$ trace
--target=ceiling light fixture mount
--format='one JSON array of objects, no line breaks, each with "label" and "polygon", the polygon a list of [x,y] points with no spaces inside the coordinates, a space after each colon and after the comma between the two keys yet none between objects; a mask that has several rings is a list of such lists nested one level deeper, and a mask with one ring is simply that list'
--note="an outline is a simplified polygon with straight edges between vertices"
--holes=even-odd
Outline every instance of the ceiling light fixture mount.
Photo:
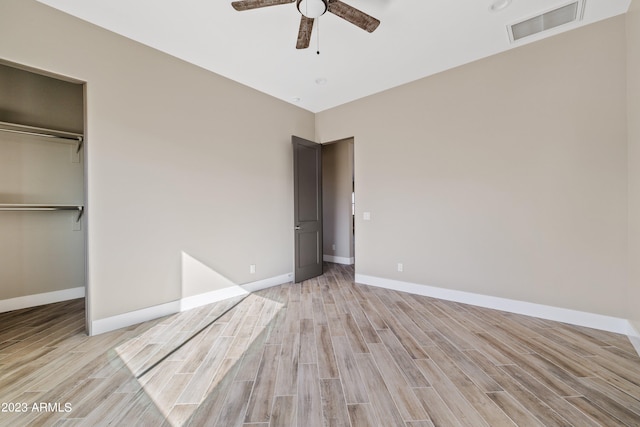
[{"label": "ceiling light fixture mount", "polygon": [[489,7],[489,11],[493,12],[497,12],[506,9],[512,2],[512,0],[495,0]]},{"label": "ceiling light fixture mount", "polygon": [[300,13],[305,17],[313,19],[318,18],[326,13],[328,9],[328,0],[297,0],[297,8]]}]

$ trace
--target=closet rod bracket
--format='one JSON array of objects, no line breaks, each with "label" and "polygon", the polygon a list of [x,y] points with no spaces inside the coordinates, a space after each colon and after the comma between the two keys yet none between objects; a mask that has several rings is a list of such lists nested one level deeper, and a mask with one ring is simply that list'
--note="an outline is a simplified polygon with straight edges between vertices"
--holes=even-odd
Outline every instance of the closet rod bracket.
[{"label": "closet rod bracket", "polygon": [[82,136],[78,136],[77,139],[76,150],[76,154],[80,153],[81,148],[82,150],[83,145],[83,141],[84,141]]},{"label": "closet rod bracket", "polygon": [[79,206],[77,207],[78,211],[78,215],[76,219],[76,223],[80,222],[81,219],[84,213],[84,208],[83,206]]}]

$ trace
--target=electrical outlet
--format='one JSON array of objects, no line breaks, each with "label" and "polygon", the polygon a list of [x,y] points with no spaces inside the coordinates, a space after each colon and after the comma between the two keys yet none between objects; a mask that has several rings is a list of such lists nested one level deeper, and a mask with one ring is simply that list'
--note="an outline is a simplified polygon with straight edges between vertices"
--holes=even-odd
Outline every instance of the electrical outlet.
[{"label": "electrical outlet", "polygon": [[332,244],[332,250],[335,251],[336,249],[336,245],[334,244]]},{"label": "electrical outlet", "polygon": [[399,272],[403,272],[403,265],[402,263],[398,263],[397,266],[397,271]]},{"label": "electrical outlet", "polygon": [[363,215],[363,220],[368,221],[371,219],[371,215],[370,212],[364,212]]},{"label": "electrical outlet", "polygon": [[250,264],[249,270],[250,274],[255,274],[256,270],[256,267],[253,263],[251,266]]}]

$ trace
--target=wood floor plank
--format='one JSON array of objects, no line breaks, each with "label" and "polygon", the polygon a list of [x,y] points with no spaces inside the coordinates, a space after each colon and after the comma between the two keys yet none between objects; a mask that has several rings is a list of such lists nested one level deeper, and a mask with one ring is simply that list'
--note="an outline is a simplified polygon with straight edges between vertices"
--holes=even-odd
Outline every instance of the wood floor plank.
[{"label": "wood floor plank", "polygon": [[221,410],[215,424],[213,424],[213,419],[207,420],[208,425],[213,425],[221,427],[237,426],[242,424],[253,386],[253,381],[236,381],[231,384],[225,403],[221,406]]},{"label": "wood floor plank", "polygon": [[168,413],[176,403],[179,397],[184,391],[189,383],[192,379],[194,374],[174,374],[165,382],[163,386],[159,384],[157,391],[150,393],[153,397],[154,404],[162,411]]},{"label": "wood floor plank", "polygon": [[338,378],[339,376],[338,366],[334,354],[334,350],[329,329],[327,325],[320,325],[316,327],[316,345],[317,361],[319,374],[319,378],[323,379],[334,378]]},{"label": "wood floor plank", "polygon": [[106,425],[122,410],[129,404],[132,398],[132,394],[120,393],[113,393],[108,396],[101,402],[83,419],[83,423],[86,425],[96,426],[101,424]]},{"label": "wood floor plank", "polygon": [[353,350],[356,353],[368,353],[369,350],[363,337],[353,317],[350,313],[346,313],[341,315],[341,317],[346,335],[349,340]]},{"label": "wood floor plank", "polygon": [[436,390],[431,387],[425,387],[423,388],[414,388],[414,393],[422,404],[428,416],[431,423],[436,427],[442,427],[446,426],[457,427],[461,425],[451,411],[446,405]]},{"label": "wood floor plank", "polygon": [[379,425],[390,426],[399,426],[404,424],[402,417],[396,406],[380,372],[379,372],[371,355],[364,353],[357,353],[355,357],[361,377],[363,380]]},{"label": "wood floor plank", "polygon": [[324,303],[323,299],[319,296],[312,298],[313,316],[315,326],[328,326],[328,322],[327,315],[325,311]]},{"label": "wood floor plank", "polygon": [[317,375],[317,365],[313,364],[299,364],[298,382],[297,405],[297,423],[299,426],[312,427],[321,427],[324,425],[322,411],[322,401],[320,389],[320,381]]},{"label": "wood floor plank", "polygon": [[135,425],[139,425],[138,422],[146,411],[150,408],[156,406],[152,399],[147,394],[142,391],[138,391],[135,395],[129,402],[125,408],[115,415],[111,422],[115,426],[131,424]]},{"label": "wood floor plank", "polygon": [[[202,337],[194,351],[190,356],[183,364],[179,372],[180,373],[195,373],[203,362],[220,336],[225,326],[221,324],[213,324],[204,331],[202,333]],[[221,342],[227,342],[230,340],[221,340]]]},{"label": "wood floor plank", "polygon": [[278,369],[278,373],[275,388],[275,395],[281,396],[284,395],[295,395],[297,391],[298,379],[299,350],[300,348],[300,334],[288,334],[284,337],[281,349],[281,353],[278,359],[279,364]]},{"label": "wood floor plank", "polygon": [[412,388],[407,381],[391,355],[383,344],[369,344],[370,350],[374,358],[375,362],[384,382],[392,397],[402,417],[405,421],[418,420],[426,420],[428,417],[421,404],[412,392]]},{"label": "wood floor plank", "polygon": [[200,404],[187,423],[189,425],[197,426],[210,425],[215,422],[220,413],[222,412],[229,393],[235,381],[239,377],[239,373],[243,364],[238,363],[237,359],[225,359],[212,381],[205,400]]},{"label": "wood floor plank", "polygon": [[329,304],[325,303],[325,310],[327,314],[327,319],[329,328],[332,336],[347,336],[345,331],[339,315],[338,310],[335,304]]},{"label": "wood floor plank", "polygon": [[379,343],[380,339],[374,328],[364,312],[360,307],[360,305],[356,302],[354,302],[349,304],[351,314],[361,333],[365,342],[368,343]]},{"label": "wood floor plank", "polygon": [[388,326],[382,317],[378,312],[373,305],[369,299],[364,301],[360,301],[360,305],[363,311],[374,328],[376,330],[388,329]]},{"label": "wood floor plank", "polygon": [[370,404],[352,404],[348,405],[348,409],[351,425],[353,427],[379,427],[380,425],[375,418],[372,408]]},{"label": "wood floor plank", "polygon": [[272,414],[269,425],[269,427],[288,427],[296,425],[296,397],[292,395],[285,396],[275,396],[273,405]]},{"label": "wood floor plank", "polygon": [[508,393],[502,391],[500,392],[493,392],[487,393],[487,396],[514,421],[517,426],[522,427],[546,427],[541,423],[521,405],[512,398]]},{"label": "wood floor plank", "polygon": [[346,337],[333,337],[333,344],[336,356],[336,362],[338,366],[339,374],[342,380],[346,402],[349,404],[360,403],[369,403],[370,401],[367,393],[364,384],[357,366],[356,360]]},{"label": "wood floor plank", "polygon": [[322,406],[324,422],[325,426],[338,427],[350,427],[350,421],[346,403],[341,383],[339,379],[320,379],[320,385],[322,400]]},{"label": "wood floor plank", "polygon": [[578,411],[577,411],[563,399],[547,388],[541,383],[517,366],[513,365],[506,365],[501,367],[502,373],[496,374],[494,377],[505,390],[519,402],[533,413],[535,417],[541,421],[544,425],[549,427],[558,426],[565,426],[569,424],[569,419],[573,423],[583,426],[597,425]]},{"label": "wood floor plank", "polygon": [[277,358],[281,350],[281,345],[265,345],[264,352],[258,371],[244,421],[246,423],[252,423],[269,422],[270,418],[278,367],[278,362]]},{"label": "wood floor plank", "polygon": [[317,361],[317,355],[315,331],[313,319],[304,318],[300,320],[300,338],[299,361],[300,364],[315,364]]},{"label": "wood floor plank", "polygon": [[227,356],[228,358],[237,359],[242,357],[243,352],[247,349],[251,342],[251,338],[255,329],[259,319],[257,315],[247,315],[231,345]]},{"label": "wood floor plank", "polygon": [[[233,340],[233,337],[225,336],[217,338],[214,342],[196,370],[191,380],[178,399],[176,404],[199,404],[205,399],[213,378],[225,359],[225,356]],[[177,373],[186,373],[181,371]]]},{"label": "wood floor plank", "polygon": [[575,389],[571,387],[569,383],[572,378],[570,374],[566,372],[550,361],[536,354],[523,355],[517,361],[517,366],[521,367],[528,375],[532,376],[543,384],[553,392],[560,396],[566,397],[580,395]]},{"label": "wood floor plank", "polygon": [[432,427],[435,425],[430,421],[425,421],[427,420],[423,421],[409,421],[404,424],[408,427]]},{"label": "wood floor plank", "polygon": [[442,399],[461,425],[466,426],[489,426],[489,424],[482,418],[478,412],[466,399],[456,386],[440,368],[436,365],[434,361],[427,359],[420,359],[415,362],[423,372]]},{"label": "wood floor plank", "polygon": [[198,406],[197,404],[175,404],[172,408],[169,414],[167,415],[162,427],[167,427],[180,426],[184,425],[193,413],[197,410]]},{"label": "wood floor plank", "polygon": [[[428,334],[433,341],[469,378],[473,380],[478,387],[485,392],[495,392],[502,391],[502,388],[485,372],[477,365],[469,359],[467,358],[466,354],[459,350],[449,341],[437,331],[429,331]],[[430,353],[428,349],[426,353]]]},{"label": "wood floor plank", "polygon": [[240,367],[236,381],[253,381],[256,377],[260,359],[261,359],[263,352],[265,343],[269,333],[260,327],[256,327],[251,339],[251,343],[244,353],[240,362]]},{"label": "wood floor plank", "polygon": [[603,379],[595,377],[592,378],[588,378],[580,379],[581,382],[590,389],[596,390],[614,400],[618,403],[636,414],[640,423],[640,394],[634,394],[630,395],[614,386]]},{"label": "wood floor plank", "polygon": [[455,364],[443,351],[436,347],[429,347],[428,353],[431,358],[446,374],[449,378],[456,386],[459,391],[490,426],[510,426],[514,423],[501,411],[496,411],[494,402],[490,399],[488,399],[486,394],[482,392],[474,382],[459,368]]},{"label": "wood floor plank", "polygon": [[619,419],[591,402],[585,396],[579,396],[575,397],[570,397],[564,398],[569,402],[575,406],[600,425],[609,427],[616,426],[629,426],[629,424],[625,424]]},{"label": "wood floor plank", "polygon": [[400,368],[408,383],[412,387],[429,387],[430,385],[428,381],[423,374],[418,368],[409,354],[396,337],[390,330],[380,330],[378,333],[387,350],[391,355]]},{"label": "wood floor plank", "polygon": [[[379,297],[377,298],[372,298],[371,302],[388,327],[398,338],[401,343],[405,348],[412,358],[417,359],[426,358],[427,356],[416,339],[412,337],[409,333],[396,318]],[[376,289],[374,293],[378,294],[380,291]]]}]

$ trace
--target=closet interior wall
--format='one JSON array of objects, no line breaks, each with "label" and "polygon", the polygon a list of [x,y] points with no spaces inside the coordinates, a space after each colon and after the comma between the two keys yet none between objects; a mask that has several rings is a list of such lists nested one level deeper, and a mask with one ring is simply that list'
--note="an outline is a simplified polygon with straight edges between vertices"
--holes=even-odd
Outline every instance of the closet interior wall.
[{"label": "closet interior wall", "polygon": [[[0,312],[84,295],[85,277],[85,217],[77,223],[78,211],[14,211],[0,210]],[[0,131],[0,206],[31,204],[84,206],[84,149],[77,150],[77,145],[73,141]],[[24,126],[50,129],[61,132],[84,133],[84,84],[67,81],[37,73],[7,64],[0,63],[0,122]]]}]

